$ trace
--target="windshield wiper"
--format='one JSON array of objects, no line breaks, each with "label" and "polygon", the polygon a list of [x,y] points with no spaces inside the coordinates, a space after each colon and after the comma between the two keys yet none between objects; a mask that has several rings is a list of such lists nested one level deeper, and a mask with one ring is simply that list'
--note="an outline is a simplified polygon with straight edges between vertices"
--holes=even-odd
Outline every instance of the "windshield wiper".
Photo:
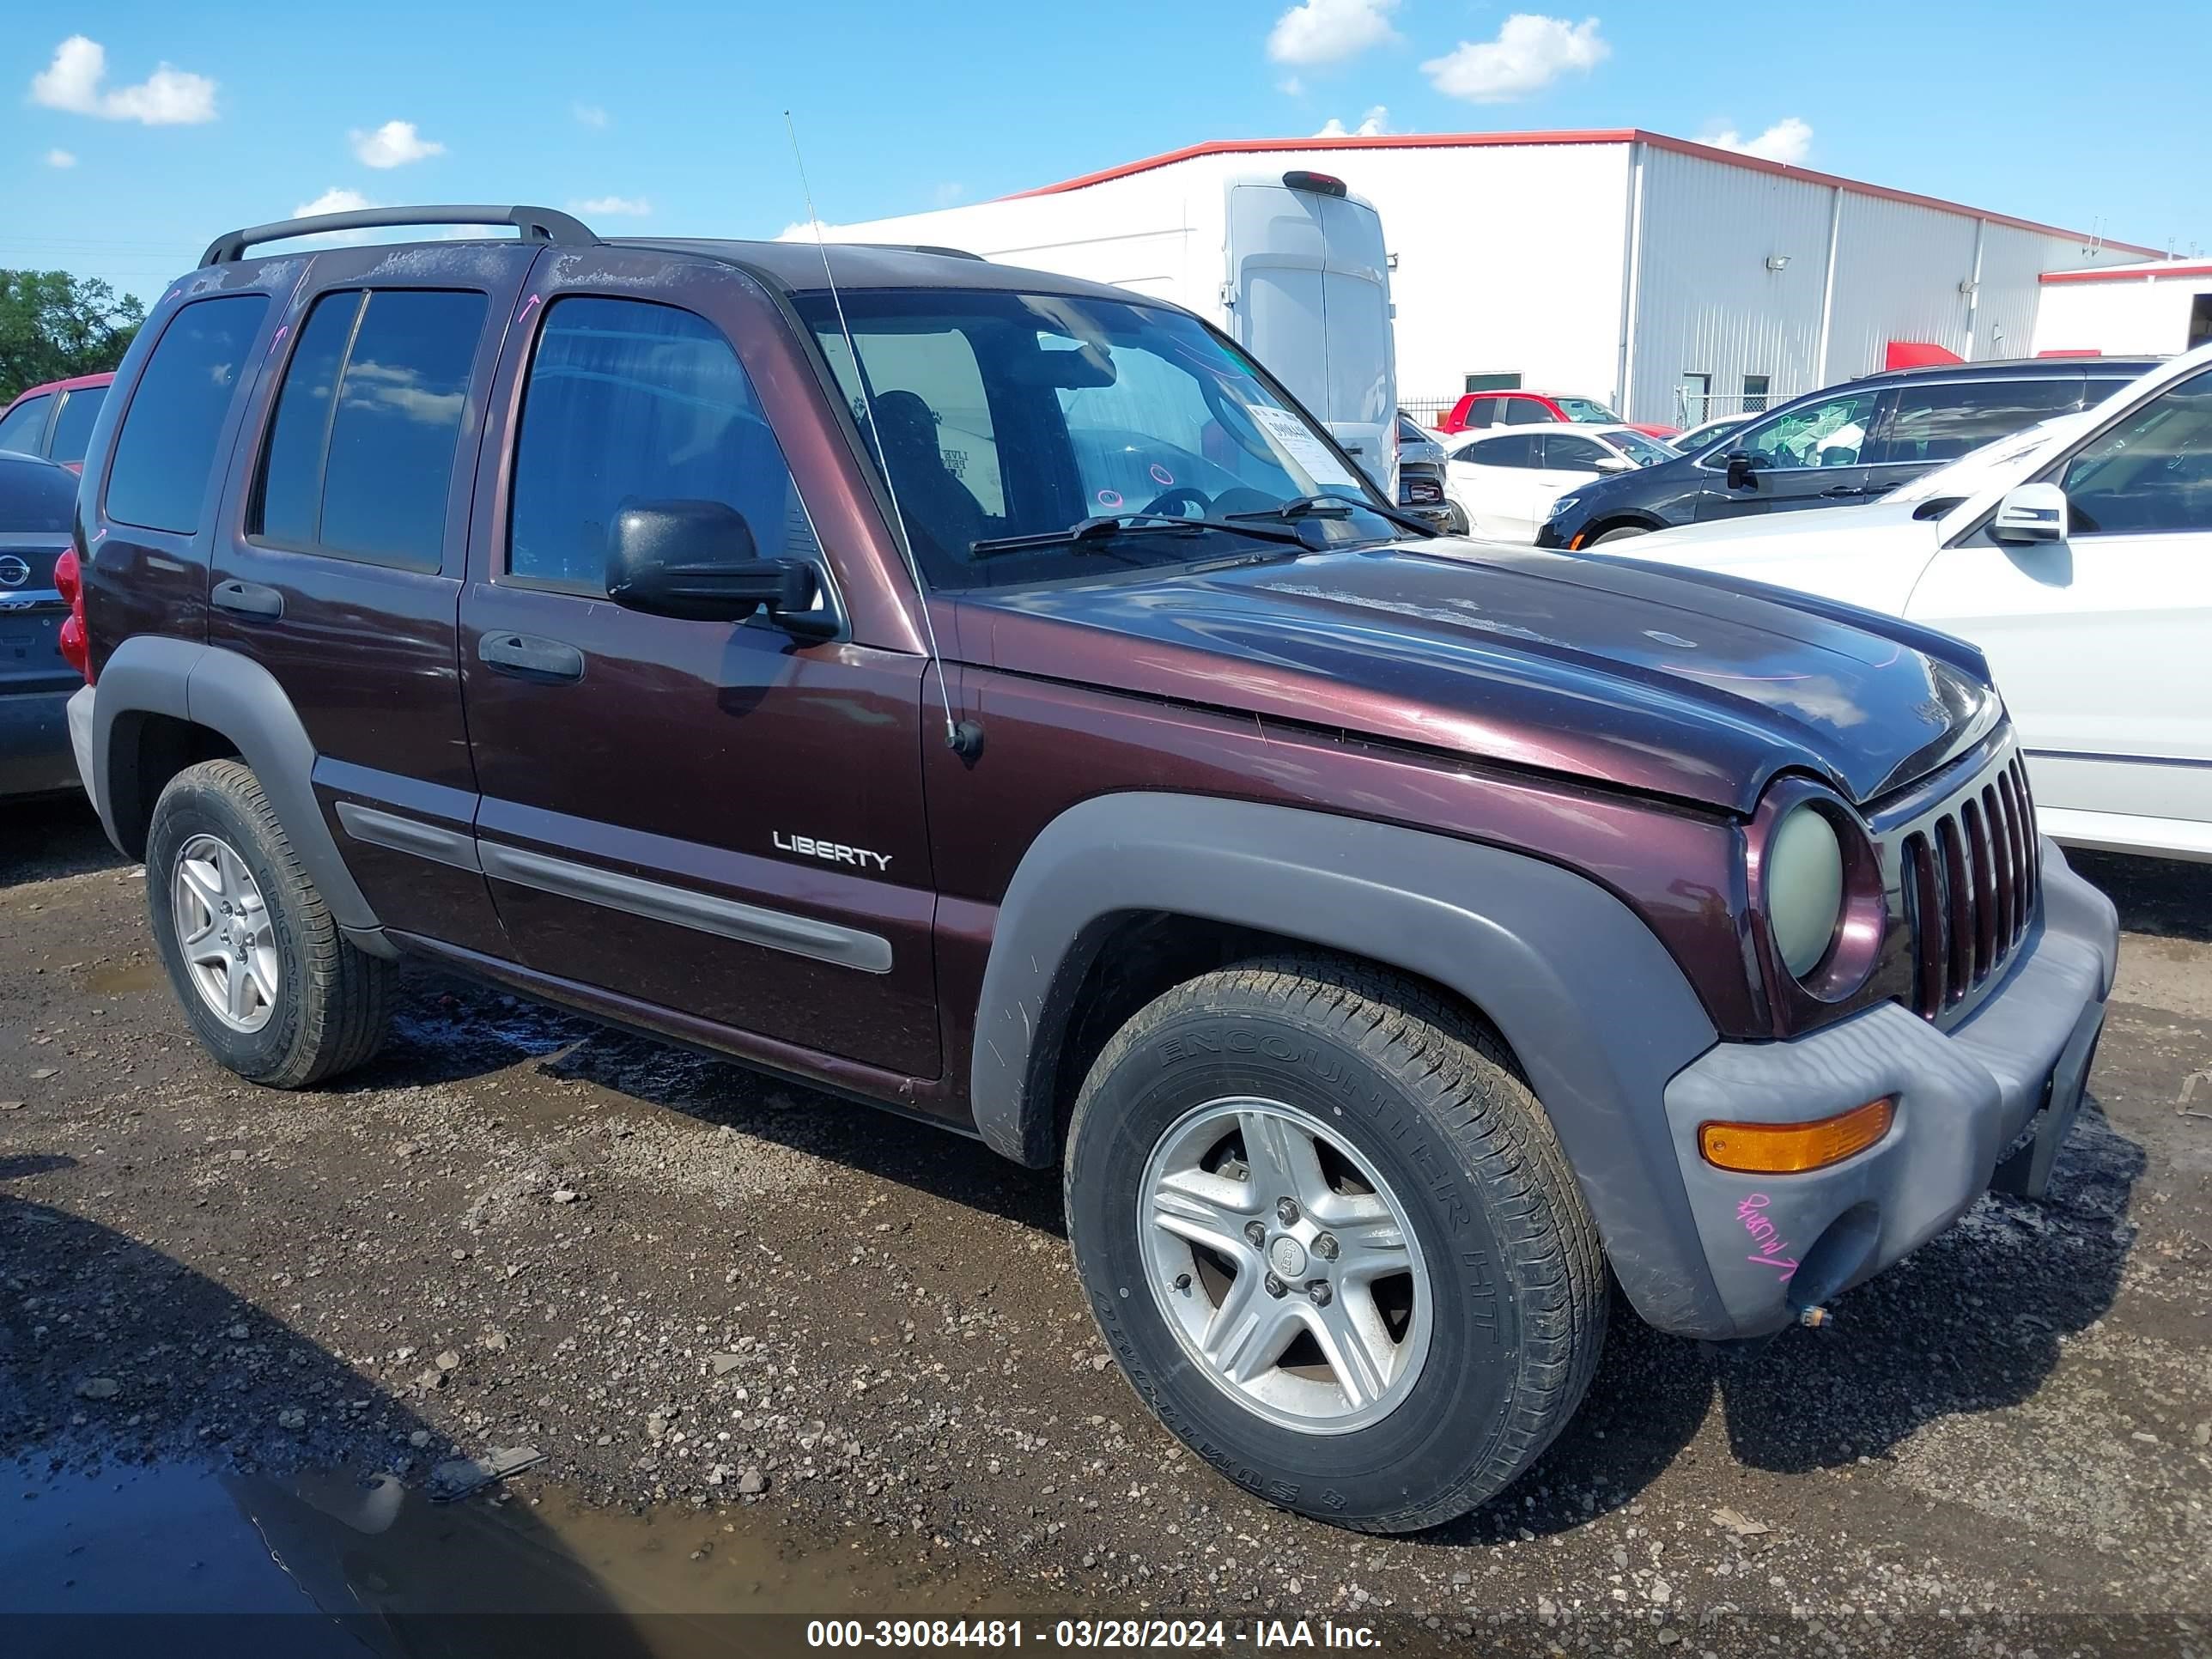
[{"label": "windshield wiper", "polygon": [[1292,498],[1269,508],[1227,514],[1231,520],[1279,519],[1289,523],[1305,517],[1346,517],[1355,510],[1366,512],[1411,530],[1427,538],[1441,535],[1441,531],[1407,514],[1364,500],[1325,494],[1315,494]]},{"label": "windshield wiper", "polygon": [[1288,525],[1279,529],[1231,521],[1248,515],[1231,515],[1230,520],[1134,513],[1088,517],[1060,530],[980,539],[969,544],[970,556],[981,559],[1012,552],[1064,545],[1075,552],[1109,551],[1103,546],[1086,545],[1127,535],[1190,533],[1208,530],[1226,532],[1248,538],[1306,546],[1305,538]]}]

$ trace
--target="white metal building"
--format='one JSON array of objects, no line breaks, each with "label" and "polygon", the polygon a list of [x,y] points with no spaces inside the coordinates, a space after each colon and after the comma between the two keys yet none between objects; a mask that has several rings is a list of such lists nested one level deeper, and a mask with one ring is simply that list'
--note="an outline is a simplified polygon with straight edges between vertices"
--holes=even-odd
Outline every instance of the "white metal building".
[{"label": "white metal building", "polygon": [[1069,221],[1092,220],[1108,238],[1129,223],[1187,227],[1133,240],[1126,280],[1138,288],[1181,258],[1191,273],[1221,269],[1223,249],[1194,245],[1220,214],[1176,210],[1263,167],[1334,173],[1379,210],[1391,254],[1400,401],[1410,404],[1505,384],[1601,398],[1635,421],[1670,421],[1785,398],[1887,365],[1893,342],[1931,357],[2027,356],[2044,272],[2131,259],[2154,252],[1955,204],[1804,170],[1636,129],[1610,131],[1219,141],[1194,145],[995,202],[836,228],[836,236],[950,245],[1019,264],[1027,216],[1005,213],[1016,202],[1048,210],[1028,231],[1039,244],[1066,242]]},{"label": "white metal building", "polygon": [[2034,341],[2038,353],[2176,354],[2212,341],[2212,263],[2157,260],[2092,269],[2049,271],[2041,276]]}]

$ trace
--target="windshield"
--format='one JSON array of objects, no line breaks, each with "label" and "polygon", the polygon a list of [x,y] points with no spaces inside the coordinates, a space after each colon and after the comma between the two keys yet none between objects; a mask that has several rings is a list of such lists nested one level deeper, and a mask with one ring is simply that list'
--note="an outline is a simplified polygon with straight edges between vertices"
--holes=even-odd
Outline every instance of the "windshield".
[{"label": "windshield", "polygon": [[1569,396],[1561,396],[1553,398],[1566,420],[1577,423],[1609,424],[1620,422],[1620,416],[1605,406],[1589,399]]},{"label": "windshield", "polygon": [[[1265,550],[1280,556],[1280,523],[1273,543],[1218,521],[1322,495],[1343,499],[1346,510],[1312,520],[1314,543],[1328,545],[1394,538],[1399,528],[1364,507],[1375,501],[1328,434],[1286,404],[1247,356],[1184,313],[1133,302],[1007,292],[921,289],[847,292],[842,306],[860,359],[857,371],[827,292],[794,300],[849,399],[864,437],[881,444],[893,489],[927,582],[937,589],[1029,584],[1124,565],[1158,566]],[[975,544],[1065,531],[1088,520],[1147,514],[1215,520],[1214,528],[1162,535],[1117,535],[1012,550]]]},{"label": "windshield", "polygon": [[1680,453],[1672,447],[1634,430],[1625,428],[1607,434],[1607,441],[1643,467],[1677,458]]}]

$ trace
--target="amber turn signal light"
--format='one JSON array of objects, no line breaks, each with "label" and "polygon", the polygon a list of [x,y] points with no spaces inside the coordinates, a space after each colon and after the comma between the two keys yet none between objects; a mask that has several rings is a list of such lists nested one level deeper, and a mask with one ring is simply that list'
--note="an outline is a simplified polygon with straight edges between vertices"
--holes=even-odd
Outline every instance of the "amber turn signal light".
[{"label": "amber turn signal light", "polygon": [[1699,1148],[1705,1160],[1721,1169],[1744,1173],[1801,1173],[1830,1166],[1881,1140],[1893,1121],[1893,1098],[1884,1097],[1826,1119],[1803,1123],[1706,1122],[1699,1127]]}]

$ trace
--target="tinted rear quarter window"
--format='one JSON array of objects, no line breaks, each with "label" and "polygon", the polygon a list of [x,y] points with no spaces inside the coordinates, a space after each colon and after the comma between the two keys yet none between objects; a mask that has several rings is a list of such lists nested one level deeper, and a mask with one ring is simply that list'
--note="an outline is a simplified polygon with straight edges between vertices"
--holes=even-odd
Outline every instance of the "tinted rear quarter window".
[{"label": "tinted rear quarter window", "polygon": [[108,392],[103,386],[76,389],[69,393],[55,419],[47,449],[48,458],[57,462],[80,463],[85,456],[92,428]]},{"label": "tinted rear quarter window", "polygon": [[171,319],[134,389],[108,473],[105,508],[108,516],[127,525],[189,535],[197,529],[205,509],[211,463],[246,356],[265,313],[268,296],[254,294],[220,296],[185,305]]},{"label": "tinted rear quarter window", "polygon": [[37,453],[47,417],[52,411],[52,397],[49,394],[28,399],[14,406],[0,422],[0,450],[25,453]]},{"label": "tinted rear quarter window", "polygon": [[77,483],[76,476],[54,465],[0,459],[0,534],[66,532],[70,527]]}]

